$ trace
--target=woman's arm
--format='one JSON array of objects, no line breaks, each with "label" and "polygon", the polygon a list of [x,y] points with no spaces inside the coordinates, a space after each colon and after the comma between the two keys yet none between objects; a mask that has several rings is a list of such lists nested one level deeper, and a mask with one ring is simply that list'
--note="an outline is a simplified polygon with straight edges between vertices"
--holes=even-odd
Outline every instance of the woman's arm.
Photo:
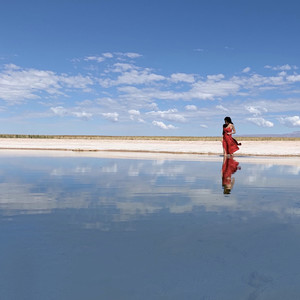
[{"label": "woman's arm", "polygon": [[231,135],[236,133],[236,132],[235,128],[233,124],[229,124],[230,129],[231,127],[232,132],[229,132],[226,134]]},{"label": "woman's arm", "polygon": [[232,134],[235,134],[236,132],[234,125],[232,123]]}]

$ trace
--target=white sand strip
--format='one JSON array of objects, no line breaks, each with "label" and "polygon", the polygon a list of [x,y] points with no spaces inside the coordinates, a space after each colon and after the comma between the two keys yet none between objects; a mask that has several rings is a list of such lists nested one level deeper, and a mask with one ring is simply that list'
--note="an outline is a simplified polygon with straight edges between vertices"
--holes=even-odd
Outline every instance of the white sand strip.
[{"label": "white sand strip", "polygon": [[[119,152],[162,153],[187,154],[221,155],[223,153],[221,141],[175,141],[153,140],[110,140],[66,139],[36,139],[2,138],[0,141],[0,150],[47,150],[82,151],[104,151]],[[241,141],[242,145],[239,151],[236,152],[235,156],[300,156],[300,141]]]}]

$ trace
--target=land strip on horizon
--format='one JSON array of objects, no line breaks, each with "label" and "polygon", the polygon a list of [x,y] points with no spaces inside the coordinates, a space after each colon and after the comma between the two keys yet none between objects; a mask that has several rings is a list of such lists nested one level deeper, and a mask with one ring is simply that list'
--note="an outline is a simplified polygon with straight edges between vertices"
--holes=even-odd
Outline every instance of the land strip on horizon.
[{"label": "land strip on horizon", "polygon": [[[218,141],[222,140],[222,136],[117,136],[95,135],[37,135],[15,134],[0,134],[0,139],[4,138],[13,139],[73,139],[110,140],[150,140],[175,141]],[[300,141],[300,137],[276,136],[243,136],[235,135],[234,138],[245,141]]]}]

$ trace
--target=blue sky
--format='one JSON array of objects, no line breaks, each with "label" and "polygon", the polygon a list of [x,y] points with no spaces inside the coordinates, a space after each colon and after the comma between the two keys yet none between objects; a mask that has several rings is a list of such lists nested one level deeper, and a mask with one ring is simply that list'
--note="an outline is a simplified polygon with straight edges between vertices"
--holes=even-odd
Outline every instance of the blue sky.
[{"label": "blue sky", "polygon": [[253,1],[131,0],[111,0],[101,1],[85,0],[19,1],[11,0],[1,2],[0,21],[0,107],[1,133],[38,134],[131,135],[213,136],[221,134],[224,116],[231,116],[239,134],[283,134],[300,130],[300,1]]}]

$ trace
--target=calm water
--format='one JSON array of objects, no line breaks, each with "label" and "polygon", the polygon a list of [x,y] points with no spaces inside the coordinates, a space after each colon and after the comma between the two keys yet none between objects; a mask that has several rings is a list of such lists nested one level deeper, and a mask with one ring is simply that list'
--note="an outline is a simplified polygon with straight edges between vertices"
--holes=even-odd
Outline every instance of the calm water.
[{"label": "calm water", "polygon": [[0,285],[1,299],[32,300],[64,300],[173,299],[231,300],[236,299],[300,299],[300,197],[299,180],[300,168],[292,165],[251,162],[251,157],[245,163],[240,159],[223,162],[223,157],[216,158],[212,161],[138,160],[68,157],[7,157],[0,154]]}]

